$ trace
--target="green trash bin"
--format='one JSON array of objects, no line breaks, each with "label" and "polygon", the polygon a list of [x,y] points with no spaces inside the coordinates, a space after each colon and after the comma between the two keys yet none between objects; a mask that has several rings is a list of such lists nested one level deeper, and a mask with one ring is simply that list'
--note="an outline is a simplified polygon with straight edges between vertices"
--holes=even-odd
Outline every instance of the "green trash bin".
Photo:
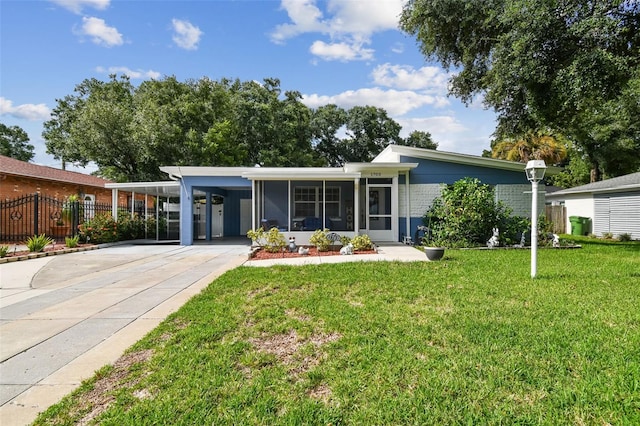
[{"label": "green trash bin", "polygon": [[580,217],[581,222],[582,226],[582,234],[580,235],[585,235],[585,236],[589,234],[591,230],[591,218],[587,217]]},{"label": "green trash bin", "polygon": [[583,220],[584,218],[577,216],[570,216],[569,218],[571,225],[571,234],[574,235],[583,235]]}]

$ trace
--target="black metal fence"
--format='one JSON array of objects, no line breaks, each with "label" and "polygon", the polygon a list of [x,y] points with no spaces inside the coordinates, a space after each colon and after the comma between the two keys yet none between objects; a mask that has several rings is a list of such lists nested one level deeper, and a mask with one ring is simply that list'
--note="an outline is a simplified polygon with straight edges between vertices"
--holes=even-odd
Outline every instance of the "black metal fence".
[{"label": "black metal fence", "polygon": [[[0,201],[0,242],[21,242],[34,235],[45,234],[57,240],[62,240],[66,237],[70,237],[78,234],[78,226],[98,214],[112,212],[112,205],[105,203],[96,203],[92,201],[75,201],[61,200],[37,193],[22,196],[12,200]],[[121,208],[126,209],[126,205]]]}]

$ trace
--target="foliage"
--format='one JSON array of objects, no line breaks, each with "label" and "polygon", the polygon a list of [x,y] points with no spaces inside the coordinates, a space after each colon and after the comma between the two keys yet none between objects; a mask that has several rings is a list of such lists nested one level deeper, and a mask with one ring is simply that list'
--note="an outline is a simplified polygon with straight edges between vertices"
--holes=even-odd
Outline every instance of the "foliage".
[{"label": "foliage", "polygon": [[485,243],[492,234],[492,228],[497,227],[506,231],[501,233],[503,238],[515,239],[515,235],[509,234],[514,231],[514,226],[518,224],[517,219],[513,224],[509,218],[510,209],[501,202],[496,202],[493,189],[488,185],[483,184],[476,178],[464,178],[449,186],[444,187],[440,197],[436,198],[432,205],[423,218],[423,222],[430,230],[429,238],[438,241],[440,245],[451,247],[467,247]]},{"label": "foliage", "polygon": [[544,160],[546,164],[553,165],[561,163],[567,157],[567,141],[560,135],[552,135],[553,132],[543,131],[534,132],[529,130],[524,136],[513,138],[508,138],[492,141],[491,145],[492,151],[492,158],[496,158],[525,163],[533,159]]},{"label": "foliage", "polygon": [[3,258],[8,254],[9,250],[9,246],[7,245],[0,245],[0,258]]},{"label": "foliage", "polygon": [[55,243],[55,240],[45,234],[40,234],[40,235],[29,237],[25,243],[27,247],[30,252],[42,252],[46,246]]},{"label": "foliage", "polygon": [[275,227],[273,227],[267,231],[262,228],[255,229],[247,231],[247,237],[251,239],[257,246],[262,248],[266,251],[272,253],[282,252],[287,244],[284,235]]},{"label": "foliage", "polygon": [[35,155],[34,146],[28,143],[29,141],[29,136],[23,129],[18,126],[12,126],[10,127],[0,122],[0,155],[10,157],[19,160],[28,162],[32,160]]},{"label": "foliage", "polygon": [[76,235],[72,237],[65,237],[65,246],[69,248],[74,248],[78,246],[80,236],[78,235]]},{"label": "foliage", "polygon": [[[79,424],[92,412],[94,423],[128,425],[144,423],[164,424],[267,425],[433,425],[485,424],[544,425],[602,424],[625,425],[640,424],[640,395],[637,388],[640,311],[637,265],[640,243],[608,243],[585,239],[582,250],[539,250],[537,279],[530,280],[530,252],[523,250],[447,250],[447,263],[362,262],[269,268],[241,267],[223,274],[128,350],[127,360],[138,359],[133,365],[103,369],[62,401],[40,415],[34,424]],[[104,383],[113,383],[109,404],[94,396]]]},{"label": "foliage", "polygon": [[627,233],[623,233],[618,236],[618,240],[621,242],[628,242],[632,241],[632,237],[631,234]]},{"label": "foliage", "polygon": [[331,246],[332,242],[328,237],[330,230],[325,228],[326,229],[317,229],[310,238],[309,242],[315,246],[316,246],[317,250],[321,252],[328,251]]},{"label": "foliage", "polygon": [[485,105],[494,109],[498,115],[497,134],[511,136],[542,128],[558,129],[570,139],[594,171],[593,179],[601,172],[615,176],[640,166],[640,136],[638,132],[640,41],[638,26],[640,19],[640,3],[630,0],[581,0],[566,2],[539,0],[498,0],[482,3],[453,0],[413,0],[405,3],[400,22],[401,29],[416,37],[422,53],[430,60],[437,60],[447,69],[456,71],[450,81],[450,93],[469,104],[478,95],[483,95]]},{"label": "foliage", "polygon": [[439,144],[432,139],[432,135],[428,132],[414,130],[409,135],[404,141],[403,145],[419,148],[430,149],[436,150]]},{"label": "foliage", "polygon": [[80,238],[83,242],[99,244],[118,241],[118,228],[117,223],[109,213],[101,213],[79,225],[79,234]]},{"label": "foliage", "polygon": [[363,250],[370,250],[373,248],[373,244],[369,236],[365,234],[361,234],[353,237],[350,242],[353,246],[354,251]]}]

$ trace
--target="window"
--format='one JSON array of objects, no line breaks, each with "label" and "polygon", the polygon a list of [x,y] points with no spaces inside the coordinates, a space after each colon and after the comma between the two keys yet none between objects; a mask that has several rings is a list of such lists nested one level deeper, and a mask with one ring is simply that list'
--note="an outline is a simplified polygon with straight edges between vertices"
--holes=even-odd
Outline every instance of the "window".
[{"label": "window", "polygon": [[[313,187],[305,186],[298,186],[294,188],[294,217],[307,217],[309,216],[318,217],[322,216],[323,210],[323,200],[322,187],[318,186]],[[326,187],[325,192],[325,209],[327,217],[340,217],[340,187]]]}]

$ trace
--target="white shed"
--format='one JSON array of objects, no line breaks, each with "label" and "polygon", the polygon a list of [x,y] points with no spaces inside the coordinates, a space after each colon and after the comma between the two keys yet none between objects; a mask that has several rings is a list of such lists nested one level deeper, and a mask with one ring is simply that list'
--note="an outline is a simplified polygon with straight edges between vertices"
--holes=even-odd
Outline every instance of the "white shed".
[{"label": "white shed", "polygon": [[567,229],[571,229],[569,217],[573,216],[588,217],[591,221],[590,232],[600,237],[604,233],[610,233],[617,237],[621,234],[630,234],[633,239],[640,239],[640,172],[622,176],[547,194],[546,199],[553,204],[562,204],[566,207]]}]

